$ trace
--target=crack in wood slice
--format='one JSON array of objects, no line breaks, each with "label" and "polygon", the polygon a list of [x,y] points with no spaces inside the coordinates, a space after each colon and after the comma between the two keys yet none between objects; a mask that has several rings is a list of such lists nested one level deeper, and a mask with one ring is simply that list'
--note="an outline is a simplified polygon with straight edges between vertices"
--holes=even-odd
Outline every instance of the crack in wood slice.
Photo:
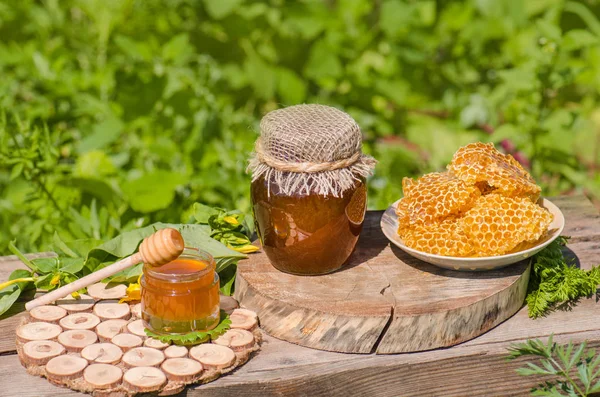
[{"label": "crack in wood slice", "polygon": [[130,350],[126,352],[123,356],[122,361],[126,366],[131,367],[152,367],[159,366],[165,359],[164,353],[159,350],[146,347],[138,347]]},{"label": "crack in wood slice", "polygon": [[63,308],[58,306],[50,305],[44,305],[36,307],[29,312],[30,317],[35,321],[40,321],[53,323],[57,323],[61,319],[67,315],[67,311]]},{"label": "crack in wood slice", "polygon": [[87,293],[92,297],[98,300],[109,299],[119,299],[126,296],[127,286],[123,284],[109,285],[105,283],[98,283],[87,287]]},{"label": "crack in wood slice", "polygon": [[220,369],[230,367],[235,361],[236,357],[234,351],[230,348],[226,346],[211,344],[201,344],[190,349],[189,354],[190,357],[200,362],[206,369]]},{"label": "crack in wood slice", "polygon": [[109,341],[118,334],[122,332],[123,328],[125,328],[127,324],[127,320],[108,320],[100,323],[96,328],[96,332],[100,340],[104,342]]},{"label": "crack in wood slice", "polygon": [[100,363],[105,364],[114,364],[119,363],[123,355],[123,352],[121,348],[111,343],[97,343],[86,346],[81,352],[81,356],[90,362]]},{"label": "crack in wood slice", "polygon": [[143,393],[156,391],[160,389],[167,381],[166,375],[159,369],[154,367],[137,367],[128,370],[123,377],[124,384],[130,389],[136,392],[141,392]]},{"label": "crack in wood slice", "polygon": [[226,346],[230,348],[234,351],[239,351],[251,348],[254,344],[254,337],[252,333],[248,331],[241,329],[230,329],[213,341],[216,345]]}]

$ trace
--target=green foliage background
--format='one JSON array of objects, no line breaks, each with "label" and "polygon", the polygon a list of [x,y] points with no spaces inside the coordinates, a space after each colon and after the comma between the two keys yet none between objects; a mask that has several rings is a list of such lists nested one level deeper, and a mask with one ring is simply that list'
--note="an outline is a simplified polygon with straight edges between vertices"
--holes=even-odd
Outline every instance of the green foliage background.
[{"label": "green foliage background", "polygon": [[596,199],[600,197],[600,104],[600,29],[598,1],[532,0],[466,0],[462,1],[358,0],[251,1],[247,0],[0,0],[0,254],[6,253],[7,242],[16,237],[23,251],[40,251],[50,244],[54,230],[65,240],[89,238],[107,239],[123,231],[157,221],[174,222],[189,220],[194,202],[249,211],[249,176],[245,174],[246,159],[258,132],[258,121],[265,112],[286,105],[308,102],[335,105],[353,115],[364,130],[365,150],[381,161],[370,183],[370,208],[382,209],[401,196],[401,177],[441,169],[458,147],[475,140],[495,141],[530,164],[535,178],[543,185],[545,196],[581,190]]}]

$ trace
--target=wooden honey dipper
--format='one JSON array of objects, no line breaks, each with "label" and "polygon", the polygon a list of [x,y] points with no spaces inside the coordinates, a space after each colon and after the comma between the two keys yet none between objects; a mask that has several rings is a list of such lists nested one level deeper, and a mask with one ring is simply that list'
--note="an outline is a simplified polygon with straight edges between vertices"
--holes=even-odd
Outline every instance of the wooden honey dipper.
[{"label": "wooden honey dipper", "polygon": [[180,256],[184,249],[184,241],[179,231],[171,228],[165,228],[158,231],[143,240],[139,248],[138,252],[117,262],[46,294],[27,303],[25,307],[27,311],[39,306],[49,304],[70,294],[81,289],[98,282],[103,279],[141,262],[154,266],[160,266],[170,262]]}]

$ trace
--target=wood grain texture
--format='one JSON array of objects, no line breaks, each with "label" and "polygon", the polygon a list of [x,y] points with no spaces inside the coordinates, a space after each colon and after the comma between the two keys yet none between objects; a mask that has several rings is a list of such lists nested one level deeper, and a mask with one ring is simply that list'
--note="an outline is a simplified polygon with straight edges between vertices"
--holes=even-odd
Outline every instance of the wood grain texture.
[{"label": "wood grain texture", "polygon": [[[586,340],[594,347],[600,348],[600,304],[593,299],[584,299],[571,311],[557,311],[544,318],[533,320],[527,317],[527,307],[521,308],[517,314],[479,337],[450,348],[422,352],[391,355],[361,354],[346,354],[316,350],[279,340],[266,335],[259,354],[232,374],[221,378],[210,384],[187,389],[178,396],[201,397],[226,397],[238,395],[253,397],[284,396],[416,396],[467,396],[480,397],[511,396],[529,396],[529,389],[539,383],[539,378],[517,376],[514,370],[522,363],[505,361],[507,347],[512,343],[532,338],[546,338],[552,333],[558,342],[573,341],[577,343]],[[561,205],[567,221],[567,228],[564,234],[576,237],[567,248],[583,269],[600,263],[600,235],[597,212],[584,217],[578,215],[578,208],[589,208],[587,201],[582,196],[550,200]],[[0,397],[82,396],[84,395],[54,386],[42,379],[28,375],[18,362],[17,355],[3,349],[4,355],[0,352]],[[0,346],[14,345],[16,322],[3,316],[0,320]],[[23,266],[17,261],[4,261],[0,260],[0,278],[5,279],[12,270]],[[576,234],[585,228],[590,234]]]},{"label": "wood grain texture", "polygon": [[514,314],[522,305],[525,297],[529,273],[528,261],[490,272],[453,272],[425,263],[390,245],[380,228],[381,212],[371,212],[367,215],[357,247],[348,264],[340,270],[331,274],[315,277],[296,276],[280,272],[273,267],[264,253],[258,253],[239,263],[236,284],[236,297],[242,305],[259,313],[262,329],[274,337],[316,349],[353,353],[369,353],[373,351],[384,354],[418,351],[454,345],[482,334]]}]

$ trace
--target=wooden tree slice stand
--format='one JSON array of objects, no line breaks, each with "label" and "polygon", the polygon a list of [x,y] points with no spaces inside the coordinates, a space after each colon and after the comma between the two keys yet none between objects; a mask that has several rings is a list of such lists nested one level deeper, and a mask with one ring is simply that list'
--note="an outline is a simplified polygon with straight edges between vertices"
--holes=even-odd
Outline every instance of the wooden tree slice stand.
[{"label": "wooden tree slice stand", "polygon": [[[245,334],[248,340],[241,347],[232,342],[218,340],[200,345],[214,346],[230,356],[225,363],[215,364],[214,358],[206,356],[205,352],[196,354],[193,346],[180,346],[176,356],[163,352],[169,348],[157,340],[147,343],[151,339],[137,331],[132,337],[141,339],[142,343],[136,347],[120,349],[101,336],[96,343],[103,343],[118,353],[106,364],[100,364],[82,349],[74,349],[60,336],[66,332],[78,332],[64,329],[62,334],[56,335],[48,331],[48,338],[42,338],[34,343],[41,343],[46,349],[39,352],[50,351],[50,346],[63,351],[54,358],[71,357],[71,361],[80,363],[82,370],[71,376],[57,376],[48,367],[52,364],[46,359],[32,356],[26,352],[27,340],[23,340],[23,335],[35,338],[35,332],[24,332],[30,327],[44,327],[48,330],[60,329],[60,320],[74,313],[76,317],[74,321],[62,323],[80,325],[87,328],[84,321],[93,316],[93,306],[103,300],[87,297],[81,301],[82,310],[73,307],[75,303],[62,313],[53,307],[41,306],[50,320],[44,321],[32,316],[24,317],[17,331],[17,352],[21,362],[29,374],[46,377],[51,383],[78,391],[92,394],[96,397],[123,397],[148,392],[162,396],[177,394],[183,390],[187,385],[210,382],[242,365],[250,359],[253,352],[259,349],[262,339],[261,332],[254,321],[253,327],[240,323],[238,328],[232,319],[231,331]],[[134,369],[139,372],[140,367],[152,371],[154,377],[159,376],[165,380],[151,390],[142,390],[127,383],[127,373]],[[141,318],[139,304],[131,304],[130,317],[123,321],[112,324],[121,324],[120,330],[114,330],[116,334],[130,335],[134,327],[127,327]],[[85,370],[95,365],[97,372],[94,379],[99,382],[106,381],[110,376],[108,372],[113,372],[110,386],[100,387],[92,383]],[[222,297],[221,309],[235,316],[237,303],[232,297]],[[143,367],[132,364],[142,352],[154,360]],[[196,367],[192,374],[186,374],[181,364]],[[96,328],[79,330],[95,337]],[[239,309],[245,316],[256,314]],[[178,368],[182,370],[180,374],[172,372]],[[165,368],[167,360],[171,360]]]},{"label": "wooden tree slice stand", "polygon": [[327,275],[309,277],[286,274],[275,269],[262,251],[239,263],[236,281],[235,295],[241,305],[258,313],[263,330],[274,337],[311,348],[336,352],[389,354],[420,351],[455,345],[480,335],[512,316],[523,305],[529,278],[529,261],[523,261],[505,268],[487,272],[460,272],[445,270],[415,259],[389,243],[381,231],[379,224],[382,212],[368,212],[356,249],[348,264],[338,271]]}]

